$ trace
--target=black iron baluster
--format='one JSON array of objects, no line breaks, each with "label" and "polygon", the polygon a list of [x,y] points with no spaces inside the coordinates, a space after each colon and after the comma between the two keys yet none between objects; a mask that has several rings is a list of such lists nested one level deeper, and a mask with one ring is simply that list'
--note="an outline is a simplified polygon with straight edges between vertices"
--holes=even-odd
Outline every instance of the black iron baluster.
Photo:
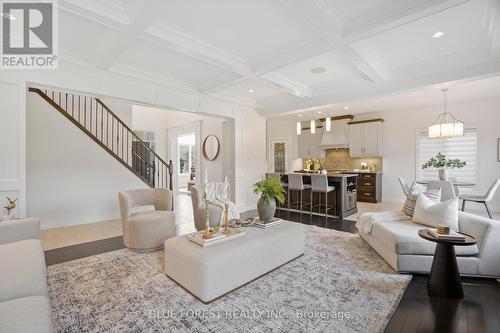
[{"label": "black iron baluster", "polygon": [[85,95],[84,98],[84,127],[87,128],[86,126],[87,122],[87,117],[86,102],[87,99]]},{"label": "black iron baluster", "polygon": [[[101,107],[101,141],[103,141],[103,113],[104,111],[102,105]],[[96,99],[96,108],[98,105],[97,103],[98,103]]]}]

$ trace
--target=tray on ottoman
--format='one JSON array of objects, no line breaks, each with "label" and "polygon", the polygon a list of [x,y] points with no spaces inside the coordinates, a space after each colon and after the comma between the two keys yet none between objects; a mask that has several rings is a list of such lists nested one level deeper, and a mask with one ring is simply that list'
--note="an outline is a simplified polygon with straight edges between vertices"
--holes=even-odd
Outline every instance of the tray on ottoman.
[{"label": "tray on ottoman", "polygon": [[170,278],[204,303],[209,303],[226,294],[266,274],[304,254],[305,242],[305,229],[303,224],[286,221],[270,229],[252,228],[246,228],[244,237],[209,247],[201,247],[183,236],[176,237],[169,239],[165,242],[165,273]]}]

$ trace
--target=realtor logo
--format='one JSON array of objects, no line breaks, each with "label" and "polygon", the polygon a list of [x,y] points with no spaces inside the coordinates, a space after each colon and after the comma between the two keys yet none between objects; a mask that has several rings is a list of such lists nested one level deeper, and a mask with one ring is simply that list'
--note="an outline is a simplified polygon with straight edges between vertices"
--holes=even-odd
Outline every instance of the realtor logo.
[{"label": "realtor logo", "polygon": [[2,26],[2,53],[1,68],[28,69],[38,69],[57,68],[57,56],[56,52],[57,12],[54,1],[46,2],[31,2],[11,0],[2,2],[1,12]]}]

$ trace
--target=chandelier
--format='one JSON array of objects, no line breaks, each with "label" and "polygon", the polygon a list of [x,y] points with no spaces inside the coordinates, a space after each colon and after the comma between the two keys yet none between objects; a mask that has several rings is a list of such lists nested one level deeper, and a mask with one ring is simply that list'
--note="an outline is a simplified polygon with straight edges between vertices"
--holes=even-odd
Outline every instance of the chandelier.
[{"label": "chandelier", "polygon": [[444,97],[444,112],[440,113],[436,120],[428,127],[428,138],[447,138],[459,136],[464,136],[464,123],[456,118],[451,113],[447,112],[447,107],[446,94],[448,90],[447,88],[442,89]]}]

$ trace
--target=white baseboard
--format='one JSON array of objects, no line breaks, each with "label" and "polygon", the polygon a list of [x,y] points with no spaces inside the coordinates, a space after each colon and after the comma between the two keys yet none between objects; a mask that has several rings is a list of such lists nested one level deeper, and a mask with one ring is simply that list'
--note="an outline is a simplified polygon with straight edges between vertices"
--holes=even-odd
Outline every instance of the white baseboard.
[{"label": "white baseboard", "polygon": [[112,220],[121,218],[119,212],[109,214],[101,214],[83,217],[72,217],[60,219],[51,220],[47,220],[41,219],[41,229],[44,230],[79,225],[95,223],[105,221]]}]

